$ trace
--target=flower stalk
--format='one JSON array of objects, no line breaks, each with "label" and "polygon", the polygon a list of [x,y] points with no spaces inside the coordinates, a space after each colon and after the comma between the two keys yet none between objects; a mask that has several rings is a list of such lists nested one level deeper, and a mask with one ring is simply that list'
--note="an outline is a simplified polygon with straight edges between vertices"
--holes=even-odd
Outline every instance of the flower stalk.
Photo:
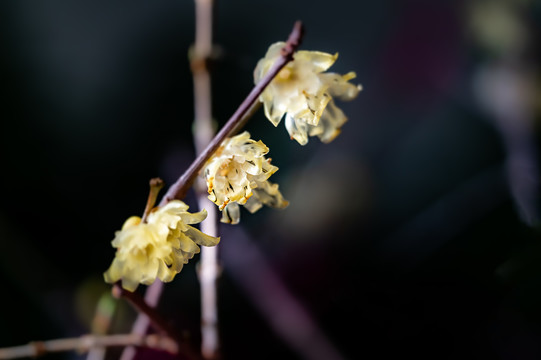
[{"label": "flower stalk", "polygon": [[145,222],[148,216],[154,207],[160,190],[163,188],[164,184],[163,180],[159,178],[154,178],[150,180],[149,185],[150,186],[149,193],[147,201],[142,219],[142,222]]}]

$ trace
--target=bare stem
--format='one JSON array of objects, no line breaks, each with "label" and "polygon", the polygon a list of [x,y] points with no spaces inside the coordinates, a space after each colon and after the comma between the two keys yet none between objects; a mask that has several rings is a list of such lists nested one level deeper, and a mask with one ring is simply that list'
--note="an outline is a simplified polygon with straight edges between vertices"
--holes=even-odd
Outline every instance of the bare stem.
[{"label": "bare stem", "polygon": [[150,319],[151,324],[159,331],[163,332],[167,334],[174,339],[179,339],[179,337],[175,330],[166,322],[156,310],[148,305],[144,300],[144,299],[137,294],[124,289],[118,284],[114,284],[113,289],[113,296],[126,299],[138,312],[145,313]]},{"label": "bare stem", "polygon": [[[105,336],[108,332],[117,306],[117,301],[113,299],[110,293],[105,293],[100,298],[97,304],[92,322],[91,328],[93,335],[100,335]],[[89,360],[101,360],[105,359],[106,351],[106,347],[96,347],[89,349],[86,359]]]},{"label": "bare stem", "polygon": [[[124,289],[118,284],[113,285],[113,296],[126,299],[140,314],[145,314],[148,318],[155,329],[168,335],[168,337],[174,340],[182,348],[179,348],[179,352],[183,353],[192,359],[196,359],[200,358],[189,346],[189,344],[182,340],[180,336],[177,332],[174,327],[167,322],[162,317],[153,307],[149,306],[139,294],[128,291]],[[142,334],[135,334],[140,336]]]},{"label": "bare stem", "polygon": [[[191,65],[194,87],[194,141],[197,154],[201,154],[212,140],[214,133],[212,122],[212,107],[211,76],[207,64],[211,56],[212,50],[213,0],[195,0],[196,18],[195,42]],[[200,283],[201,301],[201,353],[205,359],[216,359],[220,357],[219,344],[217,297],[217,290],[216,283],[218,276],[218,247],[202,247],[198,271],[198,275]],[[201,224],[201,231],[212,236],[218,236],[218,210],[207,198],[203,179],[199,178],[196,187],[199,209],[207,209],[207,217]]]},{"label": "bare stem", "polygon": [[143,336],[135,334],[118,334],[114,335],[97,336],[95,335],[85,335],[75,338],[69,338],[44,341],[38,341],[32,342],[26,345],[4,348],[0,349],[0,359],[11,359],[27,357],[37,357],[52,352],[72,351],[85,352],[94,348],[132,346],[146,347],[166,351],[173,354],[177,354],[179,350],[177,343],[172,339],[166,336],[158,335],[151,335]]},{"label": "bare stem", "polygon": [[[145,293],[144,297],[141,301],[145,302],[151,310],[157,306],[162,292],[163,286],[163,282],[159,281],[155,281],[153,284],[148,287]],[[140,311],[132,328],[132,334],[142,335],[146,334],[148,328],[151,322],[149,314]],[[136,348],[132,346],[127,346],[122,353],[120,360],[130,360],[134,358],[136,354]]]}]

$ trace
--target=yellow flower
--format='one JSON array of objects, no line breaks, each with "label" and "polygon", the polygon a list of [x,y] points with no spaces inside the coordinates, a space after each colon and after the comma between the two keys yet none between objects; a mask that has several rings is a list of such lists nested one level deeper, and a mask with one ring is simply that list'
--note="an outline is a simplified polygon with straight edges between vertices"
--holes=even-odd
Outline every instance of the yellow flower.
[{"label": "yellow flower", "polygon": [[284,200],[276,184],[271,184],[267,179],[279,169],[270,164],[271,160],[264,157],[270,150],[260,141],[251,140],[248,131],[225,140],[217,151],[208,161],[202,171],[208,187],[209,199],[217,205],[222,213],[222,222],[236,224],[240,221],[239,204],[244,206],[252,213],[258,210],[264,205],[279,208],[285,208],[289,203]]},{"label": "yellow flower", "polygon": [[[348,119],[334,103],[334,97],[344,101],[353,100],[361,89],[361,85],[354,85],[348,82],[357,76],[353,71],[343,75],[332,73],[323,73],[333,65],[338,56],[316,51],[299,51],[294,54],[294,60],[288,63],[277,75],[261,95],[260,100],[264,105],[265,115],[276,127],[285,115],[285,126],[291,137],[302,145],[308,143],[308,136],[318,136],[320,140],[327,143],[333,140],[340,132],[341,127]],[[254,80],[256,84],[261,80],[280,56],[280,51],[286,43],[279,42],[270,46],[264,58],[259,61],[254,72]]]},{"label": "yellow flower", "polygon": [[139,284],[151,285],[157,278],[164,282],[172,281],[174,277],[193,256],[201,250],[197,245],[210,246],[216,245],[221,239],[206,235],[190,225],[199,223],[205,219],[207,215],[206,210],[196,213],[188,213],[188,206],[181,201],[175,200],[149,214],[147,223],[142,223],[140,218],[136,216],[130,217],[124,224],[121,230],[116,232],[112,245],[117,251],[110,267],[104,274],[105,281],[112,284],[122,279],[122,285],[126,290],[134,291]]}]

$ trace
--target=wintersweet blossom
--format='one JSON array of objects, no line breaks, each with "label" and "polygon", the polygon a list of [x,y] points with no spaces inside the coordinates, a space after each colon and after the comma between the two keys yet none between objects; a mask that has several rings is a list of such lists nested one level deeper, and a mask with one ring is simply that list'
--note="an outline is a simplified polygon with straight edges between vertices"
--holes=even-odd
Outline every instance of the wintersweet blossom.
[{"label": "wintersweet blossom", "polygon": [[[294,59],[285,66],[262,93],[259,100],[264,104],[265,115],[276,127],[285,115],[285,126],[292,139],[296,140],[299,144],[304,145],[308,142],[308,136],[318,136],[322,142],[329,143],[340,133],[341,126],[347,121],[347,116],[334,104],[334,99],[349,101],[356,97],[361,89],[360,85],[352,85],[349,81],[357,76],[353,71],[343,75],[324,72],[330,68],[339,56],[317,51],[298,51],[293,55]],[[254,72],[254,80],[256,84],[261,80],[280,56],[280,52],[286,43],[279,42],[270,46],[264,58],[259,61]]]},{"label": "wintersweet blossom", "polygon": [[117,250],[113,261],[110,267],[104,274],[105,281],[112,284],[122,279],[122,285],[126,290],[134,291],[139,284],[151,285],[157,278],[164,282],[170,282],[194,254],[201,252],[198,245],[211,246],[217,245],[220,239],[205,234],[190,225],[199,223],[205,219],[207,215],[206,210],[196,213],[188,213],[188,206],[181,201],[175,200],[156,210],[149,215],[146,223],[141,222],[141,217],[133,216],[126,220],[121,230],[116,232],[112,245]]},{"label": "wintersweet blossom", "polygon": [[236,224],[240,221],[240,210],[239,205],[243,205],[248,210],[253,213],[265,205],[276,208],[285,208],[288,204],[278,189],[278,185],[269,182],[268,178],[279,169],[271,164],[271,159],[266,159],[265,156],[269,150],[263,142],[252,140],[248,132],[244,132],[236,136],[226,139],[204,167],[202,173],[207,183],[209,194],[208,198],[216,204],[222,212],[222,222]]}]

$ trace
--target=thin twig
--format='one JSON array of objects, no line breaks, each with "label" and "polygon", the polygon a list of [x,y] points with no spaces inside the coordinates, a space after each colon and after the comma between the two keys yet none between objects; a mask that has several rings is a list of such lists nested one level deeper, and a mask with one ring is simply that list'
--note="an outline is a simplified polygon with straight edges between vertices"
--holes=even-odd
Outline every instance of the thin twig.
[{"label": "thin twig", "polygon": [[[194,351],[193,351],[187,342],[183,340],[174,327],[169,324],[155,309],[156,308],[150,306],[139,294],[128,291],[124,289],[118,283],[113,285],[113,296],[120,298],[121,297],[125,299],[137,310],[139,314],[145,314],[149,320],[151,325],[157,330],[166,334],[179,345],[179,352],[184,354],[191,359],[198,359],[201,357]],[[122,357],[127,356],[123,352]],[[140,336],[142,334],[134,334]],[[129,355],[134,355],[134,353]]]},{"label": "thin twig", "polygon": [[[212,54],[213,0],[195,0],[196,18],[195,42],[191,65],[194,87],[194,141],[197,154],[201,154],[212,140],[214,136],[214,130],[212,124],[212,109],[211,76],[207,65]],[[216,359],[220,357],[219,346],[217,297],[216,283],[218,276],[218,246],[213,247],[202,247],[198,271],[200,284],[201,302],[201,353],[205,359]],[[218,210],[208,199],[204,180],[199,177],[196,188],[199,209],[207,208],[207,217],[201,224],[201,231],[212,236],[218,236]]]},{"label": "thin twig", "polygon": [[0,349],[0,359],[11,359],[27,357],[37,357],[52,352],[72,351],[85,352],[93,348],[114,347],[128,346],[128,345],[151,348],[166,351],[173,354],[177,354],[179,349],[176,341],[166,336],[158,335],[152,335],[142,336],[134,334],[119,334],[115,335],[95,336],[97,335],[85,335],[75,338],[69,338],[44,341],[38,341],[32,342],[26,345],[4,348]]},{"label": "thin twig", "polygon": [[[92,334],[104,336],[108,334],[115,311],[116,310],[118,301],[111,296],[110,291],[106,293],[102,294],[97,304],[91,326]],[[86,360],[101,360],[105,359],[106,351],[105,347],[90,348],[87,354]]]},{"label": "thin twig", "polygon": [[[163,286],[163,282],[159,281],[155,281],[152,285],[148,287],[145,293],[144,297],[143,302],[147,304],[149,308],[156,308],[158,304],[162,292]],[[132,328],[132,333],[142,336],[142,335],[146,334],[148,328],[151,322],[150,317],[148,314],[140,312],[137,317]],[[136,353],[136,348],[132,346],[127,346],[124,350],[121,355],[120,360],[130,360],[134,358]]]},{"label": "thin twig", "polygon": [[113,296],[126,299],[137,311],[141,313],[145,313],[149,318],[152,325],[156,330],[163,332],[167,334],[174,339],[179,339],[180,337],[174,328],[171,327],[161,316],[155,309],[151,307],[145,302],[143,298],[136,293],[125,290],[122,286],[118,284],[113,284]]}]

